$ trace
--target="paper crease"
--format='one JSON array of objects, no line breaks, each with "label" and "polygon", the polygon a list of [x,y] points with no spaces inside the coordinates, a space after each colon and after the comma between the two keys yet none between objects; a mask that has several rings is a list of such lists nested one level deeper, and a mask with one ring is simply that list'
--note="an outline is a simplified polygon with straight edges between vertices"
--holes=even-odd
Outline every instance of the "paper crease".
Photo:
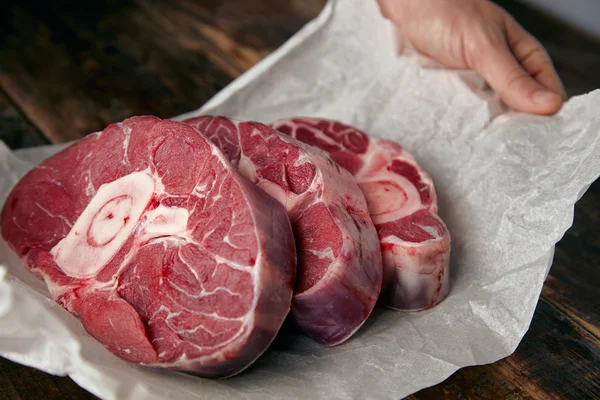
[{"label": "paper crease", "polygon": [[[397,399],[442,381],[462,366],[491,363],[513,353],[529,326],[558,241],[573,222],[573,205],[600,173],[600,90],[569,100],[555,117],[540,117],[508,112],[474,72],[428,68],[419,57],[409,54],[397,55],[392,25],[380,16],[376,3],[362,0],[331,0],[318,17],[266,59],[234,81],[201,108],[174,119],[212,113],[267,122],[295,115],[331,117],[360,127],[371,134],[395,140],[411,152],[432,175],[439,196],[440,212],[452,235],[452,290],[448,298],[434,309],[412,314],[378,309],[352,339],[340,347],[325,349],[306,338],[289,333],[276,339],[270,350],[242,375],[223,381],[205,380],[172,372],[141,368],[119,360],[87,335],[78,320],[47,299],[48,293],[43,283],[22,268],[4,242],[0,242],[0,264],[6,265],[6,276],[0,278],[0,355],[55,374],[69,375],[81,386],[103,399],[263,399],[268,398]],[[16,180],[38,162],[65,147],[49,146],[12,152],[0,144],[0,202],[4,200]]]}]

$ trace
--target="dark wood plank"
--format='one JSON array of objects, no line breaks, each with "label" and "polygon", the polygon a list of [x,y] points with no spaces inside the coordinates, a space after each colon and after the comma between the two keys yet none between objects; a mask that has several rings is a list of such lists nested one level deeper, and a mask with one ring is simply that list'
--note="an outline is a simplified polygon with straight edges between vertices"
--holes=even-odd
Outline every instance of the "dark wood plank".
[{"label": "dark wood plank", "polygon": [[600,208],[600,180],[594,183],[576,205],[573,225],[557,245],[551,271],[543,289],[542,296],[556,307],[574,319],[600,340]]},{"label": "dark wood plank", "polygon": [[37,400],[41,399],[48,400],[70,399],[77,400],[91,400],[97,398],[81,388],[69,378],[63,377],[63,378],[44,373],[40,371],[17,364],[0,357],[0,399],[15,400]]},{"label": "dark wood plank", "polygon": [[47,139],[30,123],[24,117],[17,108],[3,92],[0,92],[0,140],[4,142],[8,147],[13,149],[48,144]]},{"label": "dark wood plank", "polygon": [[177,42],[186,43],[200,49],[217,65],[229,73],[230,77],[236,77],[258,62],[274,49],[282,44],[308,21],[316,16],[326,2],[325,0],[309,0],[301,3],[272,0],[230,0],[225,2],[212,0],[200,2],[190,1],[167,2],[157,1],[140,3],[141,8],[150,16],[156,24],[172,37],[177,37]]},{"label": "dark wood plank", "polygon": [[151,114],[165,118],[199,107],[235,77],[254,64],[293,34],[317,12],[324,0],[307,2],[313,6],[307,8],[301,3],[280,2],[276,0],[254,1],[249,6],[242,0],[223,3],[219,1],[194,2],[190,1],[112,1],[90,4],[86,2],[47,2],[10,0],[0,18],[0,57],[3,61],[0,71],[0,83],[8,94],[50,140],[56,143],[74,139],[132,115]]},{"label": "dark wood plank", "polygon": [[447,399],[509,399],[513,400],[538,399],[600,399],[600,341],[550,304],[542,299],[538,304],[530,329],[514,354],[509,357],[494,364],[461,369],[442,384],[423,390],[408,398],[412,400]]},{"label": "dark wood plank", "polygon": [[[281,2],[275,0],[185,1],[109,1],[101,5],[25,2],[11,0],[0,16],[0,83],[13,100],[0,101],[0,109],[14,116],[22,112],[49,137],[56,142],[75,138],[131,115],[148,113],[167,117],[198,107],[227,83],[282,43],[320,10],[325,0]],[[598,398],[598,343],[596,339],[598,323],[598,248],[598,185],[597,181],[577,205],[574,225],[557,246],[555,260],[530,330],[514,355],[495,364],[462,369],[442,384],[418,393],[414,398],[513,398]],[[600,50],[598,43],[513,1],[498,1],[547,47],[570,95],[580,94],[600,87]],[[0,398],[93,398],[67,378],[56,377],[0,359]],[[24,130],[34,129],[25,120]]]},{"label": "dark wood plank", "polygon": [[88,2],[73,3],[37,2],[33,5],[22,2],[10,6],[9,12],[3,14],[0,54],[3,64],[0,81],[5,90],[47,136],[52,142],[60,142],[76,138],[134,114],[152,114],[162,117],[168,117],[199,106],[230,81],[229,77],[211,63],[202,54],[192,50],[185,51],[171,42],[156,25],[131,2],[112,1],[95,10]]}]

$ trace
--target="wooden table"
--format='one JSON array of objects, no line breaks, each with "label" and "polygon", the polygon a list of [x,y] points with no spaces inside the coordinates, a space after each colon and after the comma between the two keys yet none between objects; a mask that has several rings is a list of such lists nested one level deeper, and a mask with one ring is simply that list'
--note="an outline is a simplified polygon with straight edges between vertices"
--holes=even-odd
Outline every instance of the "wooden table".
[{"label": "wooden table", "polygon": [[[0,18],[0,138],[15,148],[68,141],[132,115],[151,114],[166,118],[197,108],[231,81],[281,44],[318,13],[326,0],[205,0],[149,1],[113,0],[102,2],[46,2],[4,1]],[[555,259],[529,330],[514,355],[490,365],[464,368],[442,383],[413,395],[411,399],[519,399],[600,398],[600,184],[597,180],[576,205],[574,225],[557,245]],[[570,95],[577,95],[600,87],[600,43],[512,1],[500,1],[525,27],[540,39],[549,51]],[[0,358],[0,399],[79,399],[94,398],[68,378],[53,376]]]}]

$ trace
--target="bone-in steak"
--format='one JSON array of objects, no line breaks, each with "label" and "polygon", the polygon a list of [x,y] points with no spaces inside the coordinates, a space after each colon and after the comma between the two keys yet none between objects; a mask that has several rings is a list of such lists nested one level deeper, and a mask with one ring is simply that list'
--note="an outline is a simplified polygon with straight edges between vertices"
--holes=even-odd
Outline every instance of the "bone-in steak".
[{"label": "bone-in steak", "polygon": [[80,318],[87,331],[119,357],[137,363],[186,371],[209,377],[230,376],[244,369],[266,349],[278,331],[290,307],[295,274],[296,253],[292,231],[284,207],[240,175],[216,146],[189,125],[150,117],[136,117],[111,125],[100,133],[89,135],[31,170],[10,193],[1,214],[2,235],[29,269],[45,280],[53,299]]},{"label": "bone-in steak", "polygon": [[382,258],[376,231],[370,218],[364,196],[351,175],[342,169],[322,152],[293,139],[280,134],[268,126],[255,122],[235,122],[225,117],[198,117],[187,121],[209,137],[219,146],[243,175],[286,206],[294,231],[299,256],[296,286],[292,303],[292,313],[301,328],[310,336],[324,345],[333,346],[346,340],[361,326],[370,314],[379,296],[382,282]]},{"label": "bone-in steak", "polygon": [[419,310],[432,307],[445,298],[450,289],[449,270],[450,236],[445,225],[437,214],[437,199],[432,180],[411,155],[399,145],[388,140],[371,138],[356,128],[331,120],[311,118],[291,118],[271,124],[274,128],[303,142],[324,150],[339,164],[354,175],[367,200],[371,217],[378,231],[384,262],[384,280],[381,299],[387,306],[402,310]]}]

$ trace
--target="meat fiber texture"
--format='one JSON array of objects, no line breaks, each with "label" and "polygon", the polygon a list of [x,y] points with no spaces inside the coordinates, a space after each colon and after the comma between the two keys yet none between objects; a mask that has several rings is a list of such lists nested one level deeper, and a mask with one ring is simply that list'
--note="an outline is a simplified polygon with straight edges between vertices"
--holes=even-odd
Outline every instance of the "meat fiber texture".
[{"label": "meat fiber texture", "polygon": [[[287,334],[276,339],[267,352],[242,374],[227,380],[207,380],[181,374],[134,366],[113,356],[95,340],[91,340],[74,317],[48,298],[48,290],[21,267],[3,240],[0,244],[0,289],[0,356],[59,375],[69,375],[81,386],[102,398],[131,400],[194,399],[398,399],[444,380],[461,366],[492,363],[512,353],[529,327],[557,242],[572,223],[573,205],[600,173],[600,91],[571,98],[555,117],[543,117],[506,113],[478,76],[471,73],[422,68],[411,56],[396,54],[393,27],[383,19],[374,0],[330,0],[319,17],[279,49],[214,97],[200,109],[176,118],[182,120],[203,115],[223,115],[240,120],[270,122],[297,114],[340,120],[374,136],[401,143],[434,179],[442,219],[452,234],[451,273],[452,290],[445,300],[425,312],[401,313],[377,307],[357,334],[341,346],[325,348],[302,334]],[[58,150],[56,146],[12,152],[0,144],[0,202],[23,172]]]},{"label": "meat fiber texture", "polygon": [[352,176],[320,151],[311,148],[292,138],[283,136],[268,126],[254,122],[240,122],[221,117],[204,116],[185,121],[210,138],[239,169],[242,174],[285,206],[293,227],[299,256],[297,278],[292,305],[293,317],[304,332],[321,344],[332,346],[344,342],[359,329],[371,313],[377,301],[382,286],[382,257],[375,228],[370,218],[365,198]]},{"label": "meat fiber texture", "polygon": [[379,138],[372,138],[356,128],[336,121],[316,118],[288,118],[271,124],[274,128],[303,142],[321,149],[329,154],[333,160],[350,172],[356,179],[367,200],[370,214],[378,232],[384,263],[384,280],[381,301],[389,307],[400,310],[417,311],[433,307],[446,297],[450,289],[449,261],[450,257],[450,235],[445,225],[437,214],[438,209],[437,198],[433,182],[428,173],[420,167],[412,155],[395,142]]},{"label": "meat fiber texture", "polygon": [[90,135],[43,162],[23,177],[8,196],[1,215],[2,235],[27,268],[45,280],[53,300],[80,318],[87,332],[120,358],[143,365],[181,370],[208,377],[224,377],[238,373],[260,356],[276,335],[290,308],[295,271],[295,246],[290,224],[283,207],[240,175],[213,144],[189,125],[150,117],[136,117],[111,125],[99,133]]}]

